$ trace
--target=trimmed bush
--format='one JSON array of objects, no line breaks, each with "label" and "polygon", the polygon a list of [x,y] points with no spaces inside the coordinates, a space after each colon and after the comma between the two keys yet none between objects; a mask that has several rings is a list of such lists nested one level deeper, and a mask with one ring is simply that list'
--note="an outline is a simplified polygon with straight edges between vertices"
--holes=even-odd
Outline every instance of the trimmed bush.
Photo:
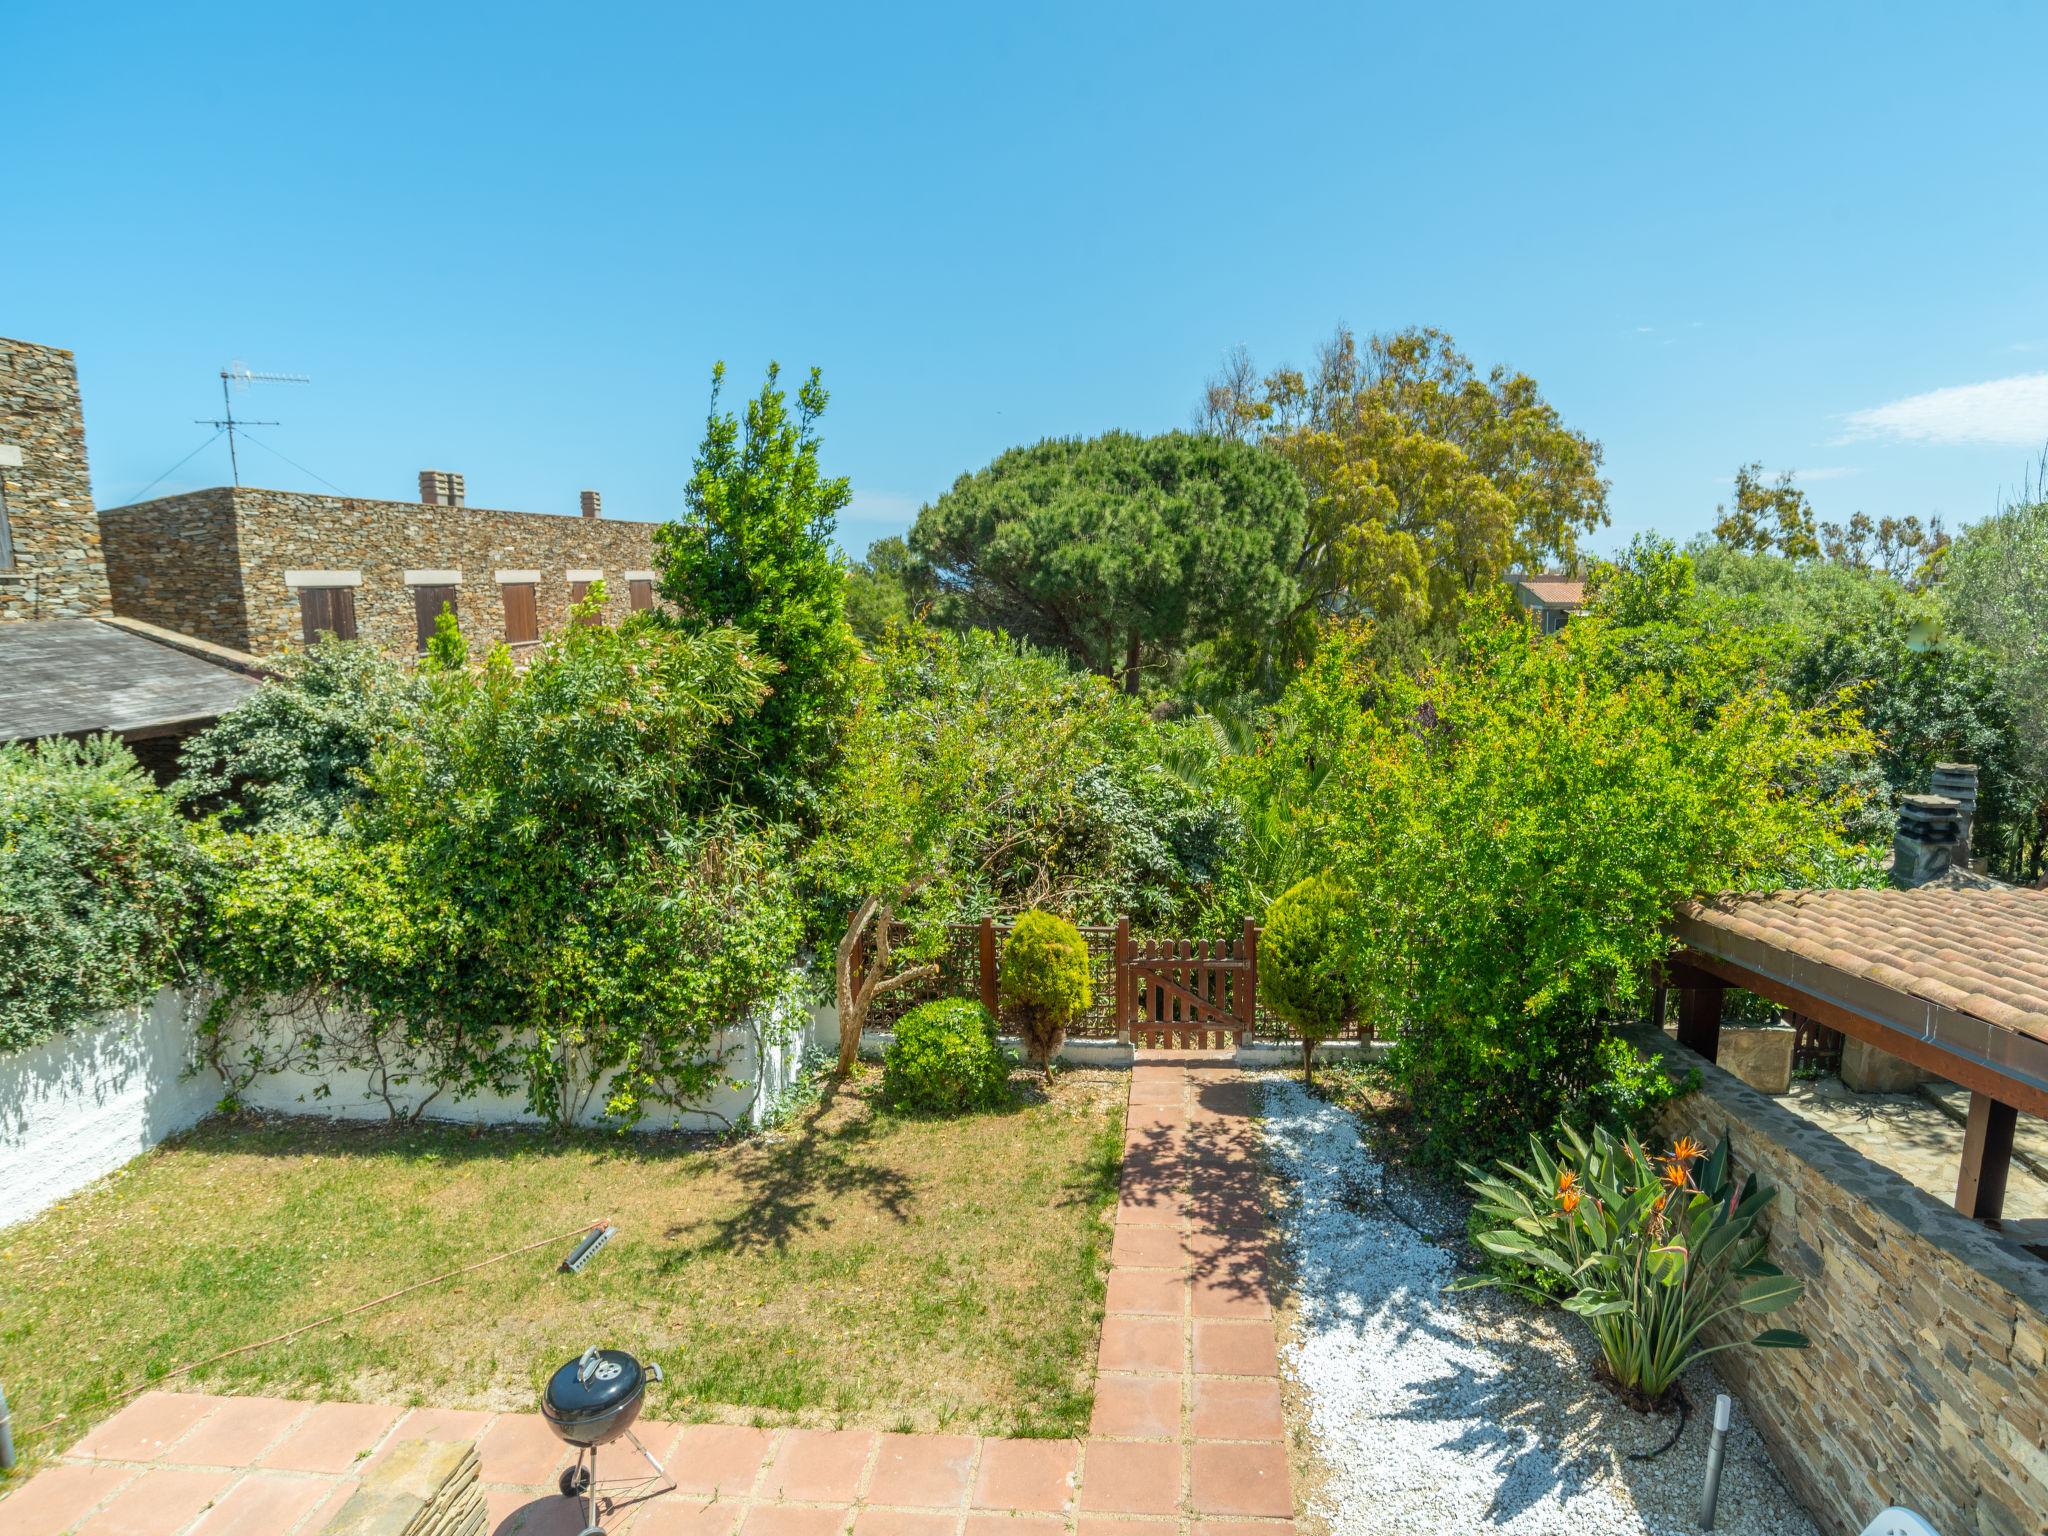
[{"label": "trimmed bush", "polygon": [[1009,1073],[1012,1059],[999,1043],[996,1021],[980,1003],[962,998],[927,1002],[907,1012],[897,1024],[884,1061],[884,1093],[890,1103],[900,1108],[949,1114],[998,1107],[1010,1099]]},{"label": "trimmed bush", "polygon": [[1258,967],[1260,997],[1267,1007],[1295,1030],[1303,1042],[1304,1082],[1312,1081],[1313,1054],[1318,1044],[1340,1034],[1358,1020],[1365,1006],[1364,988],[1355,963],[1356,947],[1349,932],[1350,904],[1346,892],[1326,875],[1316,875],[1298,882],[1270,905],[1259,942]]},{"label": "trimmed bush", "polygon": [[999,999],[1004,1015],[1015,1023],[1031,1062],[1047,1072],[1072,1020],[1091,1007],[1092,995],[1086,943],[1074,925],[1050,913],[1031,911],[1019,917],[1004,945],[999,962]]}]

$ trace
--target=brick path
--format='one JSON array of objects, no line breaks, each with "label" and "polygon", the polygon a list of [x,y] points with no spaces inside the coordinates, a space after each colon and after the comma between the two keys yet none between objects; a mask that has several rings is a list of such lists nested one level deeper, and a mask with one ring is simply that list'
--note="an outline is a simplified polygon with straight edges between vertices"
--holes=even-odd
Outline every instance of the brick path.
[{"label": "brick path", "polygon": [[[619,1508],[606,1527],[625,1536],[1197,1536],[1291,1536],[1292,1502],[1265,1265],[1266,1226],[1247,1083],[1214,1058],[1144,1058],[1132,1074],[1125,1157],[1091,1432],[1085,1442],[702,1425],[641,1425],[641,1436],[679,1482],[678,1492]],[[554,1487],[568,1454],[537,1416],[151,1392],[87,1435],[56,1463],[0,1501],[0,1531],[18,1536],[311,1536],[327,1523],[367,1466],[400,1438],[477,1438],[493,1536],[575,1536],[581,1508]],[[608,1483],[640,1465],[622,1440],[600,1462]]]}]

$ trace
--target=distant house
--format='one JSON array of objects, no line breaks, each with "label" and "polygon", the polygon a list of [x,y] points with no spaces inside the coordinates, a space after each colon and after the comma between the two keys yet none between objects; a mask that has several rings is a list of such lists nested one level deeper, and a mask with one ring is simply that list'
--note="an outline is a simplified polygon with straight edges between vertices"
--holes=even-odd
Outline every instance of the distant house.
[{"label": "distant house", "polygon": [[1535,615],[1540,633],[1547,635],[1556,633],[1563,628],[1568,619],[1582,611],[1585,605],[1585,583],[1581,580],[1560,576],[1543,575],[1511,578],[1511,584],[1520,604]]},{"label": "distant house", "polygon": [[595,582],[604,582],[606,622],[657,603],[653,523],[604,519],[597,491],[582,492],[580,516],[469,507],[462,475],[432,469],[420,473],[420,501],[408,502],[220,486],[101,511],[100,524],[114,611],[243,651],[267,654],[310,642],[321,632],[368,641],[394,656],[422,653],[443,605],[451,607],[474,652],[501,641],[518,649],[561,627]]},{"label": "distant house", "polygon": [[112,733],[125,741],[152,770],[168,776],[182,740],[255,691],[262,673],[251,657],[162,628],[121,618],[112,597],[89,478],[75,359],[67,350],[0,337],[0,742]]}]

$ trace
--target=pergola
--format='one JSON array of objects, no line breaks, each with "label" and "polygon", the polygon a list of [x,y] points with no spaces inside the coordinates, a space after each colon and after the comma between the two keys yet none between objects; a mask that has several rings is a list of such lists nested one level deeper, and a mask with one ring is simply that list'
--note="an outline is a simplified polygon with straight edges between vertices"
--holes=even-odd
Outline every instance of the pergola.
[{"label": "pergola", "polygon": [[2002,1214],[2017,1112],[2048,1119],[2048,892],[2008,888],[1976,889],[1932,885],[1911,889],[1785,891],[1683,904],[1670,927],[1678,946],[1667,965],[1666,984],[1680,990],[1679,1042],[1712,1060],[1717,1056],[1723,993],[1731,985],[1748,990],[1969,1089],[1970,1104],[1955,1206],[1971,1218],[1996,1221]]}]

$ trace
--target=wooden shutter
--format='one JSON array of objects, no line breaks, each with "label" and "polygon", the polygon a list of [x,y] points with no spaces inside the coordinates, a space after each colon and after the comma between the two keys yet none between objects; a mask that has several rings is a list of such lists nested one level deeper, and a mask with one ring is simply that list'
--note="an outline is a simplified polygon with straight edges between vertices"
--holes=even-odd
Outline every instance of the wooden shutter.
[{"label": "wooden shutter", "polygon": [[[587,596],[591,583],[584,581],[572,581],[569,585],[571,607],[583,602]],[[594,613],[576,621],[588,625],[597,625],[603,622],[601,614]]]},{"label": "wooden shutter", "polygon": [[632,611],[639,611],[651,608],[654,603],[653,582],[647,579],[631,579],[629,585],[630,607]]},{"label": "wooden shutter", "polygon": [[529,644],[539,640],[535,586],[530,583],[511,583],[501,586],[504,610],[505,638],[509,644]]},{"label": "wooden shutter", "polygon": [[417,641],[419,653],[424,654],[435,631],[437,618],[445,604],[453,611],[457,606],[458,588],[452,585],[422,585],[414,588]]},{"label": "wooden shutter", "polygon": [[304,587],[299,589],[303,640],[311,646],[321,632],[330,632],[340,639],[348,640],[357,637],[352,589],[344,587],[327,588]]}]

